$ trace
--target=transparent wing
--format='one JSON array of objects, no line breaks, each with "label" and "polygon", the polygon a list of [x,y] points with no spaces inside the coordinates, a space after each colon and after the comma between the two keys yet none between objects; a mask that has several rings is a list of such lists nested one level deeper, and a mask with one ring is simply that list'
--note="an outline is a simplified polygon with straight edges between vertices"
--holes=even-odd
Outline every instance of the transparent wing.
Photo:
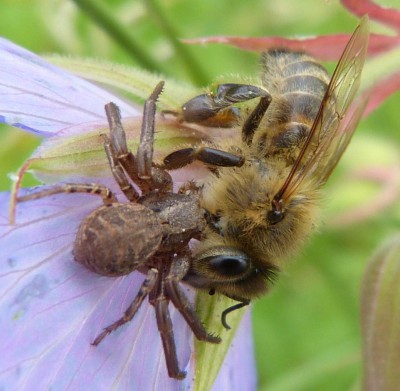
[{"label": "transparent wing", "polygon": [[325,183],[342,155],[352,136],[365,107],[366,99],[361,99],[354,101],[360,82],[361,74],[367,51],[369,31],[368,24],[368,17],[364,16],[351,37],[338,63],[323,99],[318,113],[305,143],[284,184],[275,197],[276,200],[286,200],[293,194],[305,178],[312,179],[317,187]]}]

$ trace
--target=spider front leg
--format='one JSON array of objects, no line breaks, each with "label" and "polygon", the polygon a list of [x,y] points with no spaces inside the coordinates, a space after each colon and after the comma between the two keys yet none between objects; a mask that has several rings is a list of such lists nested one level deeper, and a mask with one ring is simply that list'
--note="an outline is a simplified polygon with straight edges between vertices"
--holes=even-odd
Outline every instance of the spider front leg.
[{"label": "spider front leg", "polygon": [[[104,141],[104,147],[109,163],[114,178],[122,191],[130,202],[134,202],[139,199],[139,195],[129,181],[126,175],[124,170],[117,159],[114,147],[110,139],[106,134],[102,134]],[[110,122],[111,111],[113,108],[110,102],[106,107],[106,112]]]},{"label": "spider front leg", "polygon": [[[105,143],[105,150],[110,162],[111,168],[119,166],[121,170],[124,169],[132,180],[137,183],[139,179],[136,173],[135,162],[135,158],[127,146],[125,130],[122,125],[120,111],[117,105],[112,102],[105,105],[105,110],[109,125],[110,133],[110,138],[104,135],[103,136]],[[112,169],[114,175],[115,170]]]},{"label": "spider front leg", "polygon": [[[135,157],[127,147],[126,136],[125,132],[122,126],[120,112],[117,106],[113,103],[109,103],[105,107],[110,129],[110,139],[105,138],[105,148],[110,161],[115,179],[119,181],[121,177],[120,172],[125,171],[132,181],[141,189],[143,194],[155,189],[159,189],[162,191],[172,191],[172,180],[168,172],[162,169],[154,167],[153,160],[153,151],[155,127],[156,103],[158,97],[162,91],[165,82],[161,81],[156,87],[144,105],[143,119],[139,146]],[[127,178],[125,185],[129,182]]]},{"label": "spider front leg", "polygon": [[165,83],[162,80],[155,88],[152,93],[146,101],[144,105],[143,117],[140,141],[137,152],[137,166],[138,176],[143,179],[152,179],[153,152],[155,127],[156,102],[163,89]]},{"label": "spider front leg", "polygon": [[162,80],[155,88],[150,96],[146,101],[144,107],[140,141],[137,152],[137,172],[139,177],[150,185],[150,190],[157,189],[166,192],[172,191],[173,188],[172,179],[170,175],[164,168],[154,167],[153,160],[154,137],[155,129],[156,102],[163,89],[165,83]]}]

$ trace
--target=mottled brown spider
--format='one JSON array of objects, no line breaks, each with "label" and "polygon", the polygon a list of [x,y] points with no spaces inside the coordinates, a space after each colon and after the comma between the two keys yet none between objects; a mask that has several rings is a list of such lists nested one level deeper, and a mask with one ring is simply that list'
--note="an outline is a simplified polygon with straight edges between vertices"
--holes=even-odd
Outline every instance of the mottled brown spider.
[{"label": "mottled brown spider", "polygon": [[[122,325],[132,320],[147,295],[155,309],[157,325],[161,336],[169,376],[178,379],[185,378],[185,372],[180,370],[176,352],[173,329],[168,308],[170,300],[180,312],[198,340],[214,343],[219,343],[221,339],[208,333],[197,316],[193,307],[181,289],[179,283],[186,275],[193,260],[188,242],[193,238],[200,238],[206,224],[204,211],[200,208],[198,195],[194,186],[192,194],[172,193],[172,179],[167,171],[153,165],[153,148],[155,125],[156,101],[163,88],[164,82],[160,82],[145,103],[140,142],[136,156],[129,151],[118,107],[113,103],[108,103],[105,108],[110,130],[110,136],[103,134],[104,146],[112,173],[121,190],[130,203],[119,203],[116,197],[110,189],[102,185],[73,183],[62,184],[18,198],[19,202],[36,199],[58,193],[86,193],[100,196],[105,204],[96,209],[83,220],[77,232],[73,250],[75,260],[96,273],[112,277],[122,276],[138,270],[147,275],[134,299],[121,318],[107,327],[91,343],[96,346],[110,333]],[[140,189],[140,194],[133,185]]]}]

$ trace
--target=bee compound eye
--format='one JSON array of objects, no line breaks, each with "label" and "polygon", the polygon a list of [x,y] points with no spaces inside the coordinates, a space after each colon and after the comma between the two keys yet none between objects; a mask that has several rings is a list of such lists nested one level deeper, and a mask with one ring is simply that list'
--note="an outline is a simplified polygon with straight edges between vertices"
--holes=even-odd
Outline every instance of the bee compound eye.
[{"label": "bee compound eye", "polygon": [[233,276],[240,275],[244,273],[248,270],[249,266],[249,262],[248,258],[244,255],[219,255],[217,256],[213,256],[208,259],[208,263],[214,270],[223,275],[228,276]]}]

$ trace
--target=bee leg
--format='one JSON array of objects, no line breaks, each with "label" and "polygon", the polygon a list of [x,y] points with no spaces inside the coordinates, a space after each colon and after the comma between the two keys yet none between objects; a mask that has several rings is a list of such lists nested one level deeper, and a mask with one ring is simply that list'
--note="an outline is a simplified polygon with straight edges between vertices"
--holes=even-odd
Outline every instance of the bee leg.
[{"label": "bee leg", "polygon": [[244,307],[250,304],[250,300],[249,299],[239,298],[226,295],[229,297],[240,302],[230,307],[229,307],[222,312],[221,318],[221,322],[224,327],[229,330],[231,328],[228,324],[226,320],[227,315],[232,312],[239,309]]},{"label": "bee leg", "polygon": [[271,95],[261,97],[259,102],[255,108],[250,114],[246,120],[242,128],[242,140],[249,145],[251,145],[254,133],[257,130],[262,119],[271,102]]},{"label": "bee leg", "polygon": [[215,335],[209,334],[198,317],[192,305],[181,290],[179,283],[188,272],[190,265],[190,261],[189,256],[184,256],[182,257],[177,257],[172,264],[169,273],[165,279],[165,288],[169,299],[172,301],[174,305],[184,318],[198,340],[205,341],[212,343],[220,343],[221,339]]},{"label": "bee leg", "polygon": [[64,184],[56,185],[44,190],[22,196],[17,198],[17,202],[21,202],[38,199],[56,194],[65,193],[83,193],[100,196],[103,200],[104,204],[107,205],[118,202],[117,198],[115,196],[111,190],[105,186],[94,184],[70,183],[66,183]]},{"label": "bee leg", "polygon": [[145,298],[154,288],[157,281],[158,275],[158,271],[155,269],[149,269],[147,276],[145,280],[142,284],[134,300],[126,310],[122,318],[113,323],[105,328],[102,333],[97,336],[92,343],[92,345],[96,346],[110,333],[126,323],[132,320],[138,310],[143,302]]},{"label": "bee leg", "polygon": [[162,341],[166,363],[169,376],[178,379],[184,379],[187,372],[179,370],[179,366],[174,338],[173,328],[168,307],[169,300],[165,295],[162,288],[160,289],[155,298],[151,298],[150,302],[155,308],[157,325]]},{"label": "bee leg", "polygon": [[240,114],[239,110],[231,107],[232,105],[259,97],[269,97],[270,101],[270,94],[265,90],[256,86],[245,84],[236,84],[231,83],[227,84],[219,84],[215,95],[211,93],[198,95],[187,102],[182,106],[182,119],[187,122],[201,123],[206,126],[228,127],[233,125],[237,120]]},{"label": "bee leg", "polygon": [[212,166],[223,167],[238,167],[242,166],[244,162],[244,158],[235,154],[204,146],[199,146],[194,148],[185,148],[173,152],[164,158],[164,166],[166,169],[173,170],[186,166],[197,160]]}]

